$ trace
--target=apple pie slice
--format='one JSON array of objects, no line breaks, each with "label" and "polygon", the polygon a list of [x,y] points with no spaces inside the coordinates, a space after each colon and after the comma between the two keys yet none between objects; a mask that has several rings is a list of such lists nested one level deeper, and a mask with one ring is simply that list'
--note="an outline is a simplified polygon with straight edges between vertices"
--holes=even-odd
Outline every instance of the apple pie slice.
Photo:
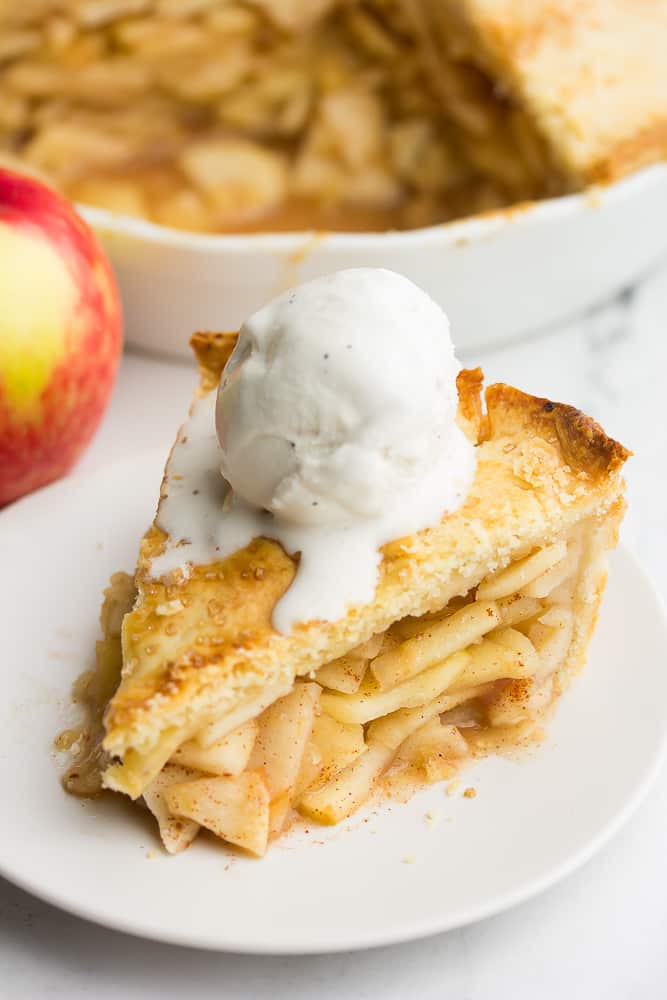
[{"label": "apple pie slice", "polygon": [[[135,577],[114,576],[101,613],[105,636],[98,646],[99,672],[88,681],[87,700],[105,708],[103,746],[96,730],[66,779],[69,790],[89,792],[103,786],[143,800],[156,817],[167,851],[186,848],[201,826],[258,856],[285,827],[294,810],[323,823],[335,823],[354,812],[379,785],[407,778],[416,785],[451,778],[470,758],[522,746],[538,738],[545,715],[583,664],[606,580],[606,552],[614,547],[624,508],[621,468],[629,453],[588,417],[570,406],[533,397],[502,383],[488,387],[481,407],[482,372],[464,370],[458,375],[459,424],[476,446],[477,472],[465,504],[434,527],[384,546],[374,598],[335,621],[307,621],[283,635],[272,628],[272,610],[295,576],[297,562],[274,541],[260,536],[228,558],[160,576],[152,570],[164,548],[179,543],[161,528],[160,510],[142,542]],[[202,372],[195,407],[213,407],[221,372],[236,339],[234,334],[196,334],[191,341]],[[161,500],[173,489],[180,445],[195,429],[192,415],[179,433],[164,473]],[[186,478],[177,480],[180,489],[199,488]]]}]

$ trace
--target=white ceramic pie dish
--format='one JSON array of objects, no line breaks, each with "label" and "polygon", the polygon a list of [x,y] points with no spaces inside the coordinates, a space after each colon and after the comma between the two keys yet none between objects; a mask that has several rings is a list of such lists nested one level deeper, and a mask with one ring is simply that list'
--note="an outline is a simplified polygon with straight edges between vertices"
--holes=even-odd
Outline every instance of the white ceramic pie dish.
[{"label": "white ceramic pie dish", "polygon": [[530,332],[597,303],[636,279],[667,247],[667,164],[645,169],[616,184],[574,195],[520,206],[479,217],[413,231],[376,234],[314,233],[239,235],[203,235],[186,233],[88,206],[81,210],[103,241],[118,276],[125,308],[128,343],[150,351],[189,357],[188,338],[194,329],[235,329],[248,314],[283,289],[307,279],[347,266],[383,266],[402,272],[424,287],[448,311],[458,349],[476,348]]}]

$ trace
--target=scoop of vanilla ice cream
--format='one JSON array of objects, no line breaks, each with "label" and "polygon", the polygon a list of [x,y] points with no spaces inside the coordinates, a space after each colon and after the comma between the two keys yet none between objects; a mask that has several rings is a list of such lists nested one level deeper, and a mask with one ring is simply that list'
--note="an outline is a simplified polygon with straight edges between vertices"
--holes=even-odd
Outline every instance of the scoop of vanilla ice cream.
[{"label": "scoop of vanilla ice cream", "polygon": [[451,476],[469,484],[474,458],[456,423],[457,397],[455,380],[459,367],[454,355],[447,316],[433,300],[407,278],[385,269],[361,268],[340,271],[311,281],[282,294],[251,316],[242,326],[237,345],[225,369],[217,400],[216,423],[222,454],[222,471],[237,496],[289,523],[303,525],[340,525],[383,516],[451,452]]},{"label": "scoop of vanilla ice cream", "polygon": [[238,343],[227,365],[218,395],[216,419],[222,454],[222,472],[238,496],[290,523],[339,525],[362,518],[377,518],[397,503],[411,483],[423,476],[447,451],[448,437],[462,435],[455,422],[457,406],[456,377],[458,369],[445,314],[430,297],[405,277],[381,268],[354,268],[313,280],[279,296],[250,317],[241,328]]}]

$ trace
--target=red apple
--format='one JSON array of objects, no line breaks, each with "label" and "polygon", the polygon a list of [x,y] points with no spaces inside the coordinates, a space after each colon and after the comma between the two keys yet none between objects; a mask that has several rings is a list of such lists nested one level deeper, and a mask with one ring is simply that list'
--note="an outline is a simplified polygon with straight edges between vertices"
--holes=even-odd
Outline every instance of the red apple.
[{"label": "red apple", "polygon": [[110,266],[94,234],[65,199],[36,179],[0,168],[0,506],[63,475],[83,452],[99,423],[110,396],[122,346],[122,323],[119,297]]}]

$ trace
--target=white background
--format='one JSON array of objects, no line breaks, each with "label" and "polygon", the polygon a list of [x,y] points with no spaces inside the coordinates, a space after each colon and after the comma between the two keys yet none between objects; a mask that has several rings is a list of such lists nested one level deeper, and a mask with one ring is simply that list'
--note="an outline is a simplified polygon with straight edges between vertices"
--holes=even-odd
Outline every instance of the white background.
[{"label": "white background", "polygon": [[[0,879],[0,997],[5,998],[200,998],[367,998],[483,1000],[659,1000],[667,995],[667,773],[664,769],[645,804],[616,839],[582,870],[533,901],[479,924],[420,942],[356,954],[304,958],[262,958],[212,954],[148,943],[90,925],[45,905]],[[506,381],[537,394],[573,403],[600,420],[607,431],[637,452],[628,472],[630,504],[623,539],[637,553],[664,598],[667,594],[667,431],[665,424],[667,353],[667,271],[662,269],[613,303],[563,327],[493,351],[461,358],[466,365],[481,363],[489,381]],[[99,434],[79,467],[91,472],[132,452],[169,447],[195,382],[194,370],[184,365],[127,354],[113,401]],[[641,684],[641,663],[628,665],[637,674],[629,685],[628,713],[632,713],[631,684]]]}]

